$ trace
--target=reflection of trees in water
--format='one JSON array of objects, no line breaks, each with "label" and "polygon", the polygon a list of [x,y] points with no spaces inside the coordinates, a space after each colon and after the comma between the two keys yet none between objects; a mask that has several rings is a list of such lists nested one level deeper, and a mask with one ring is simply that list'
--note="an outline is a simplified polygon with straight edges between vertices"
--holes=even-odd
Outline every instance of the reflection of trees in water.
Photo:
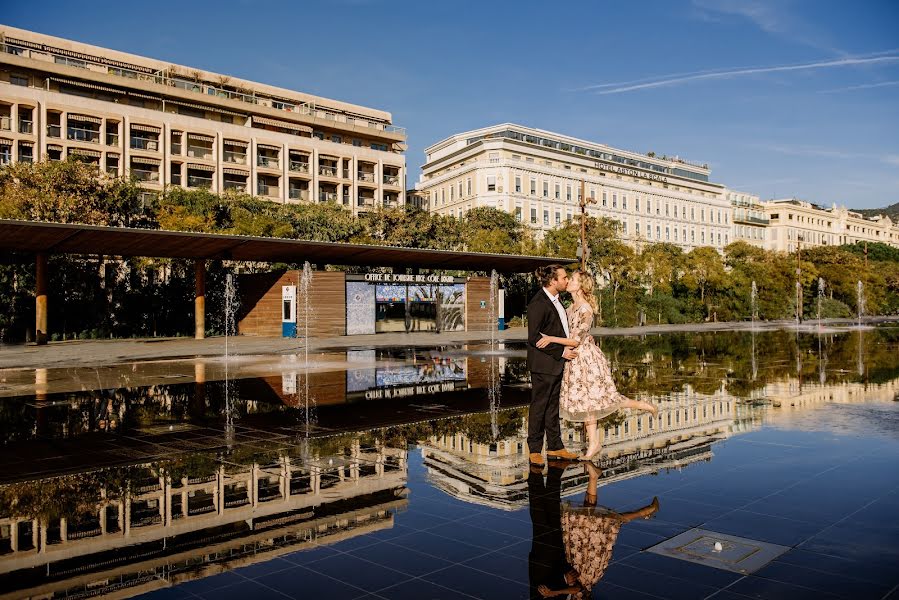
[{"label": "reflection of trees in water", "polygon": [[867,381],[888,381],[899,377],[899,366],[895,358],[899,353],[899,328],[880,328],[865,331],[830,333],[820,335],[785,331],[759,332],[754,337],[748,332],[712,332],[654,335],[643,338],[631,337],[599,338],[602,348],[610,360],[619,390],[625,394],[663,395],[684,390],[688,386],[695,392],[708,394],[716,392],[723,384],[728,392],[737,397],[749,397],[754,390],[763,389],[769,382],[790,377],[819,382],[826,359],[826,380],[833,383],[862,381],[857,366],[859,355],[863,356],[867,366],[866,377]]}]

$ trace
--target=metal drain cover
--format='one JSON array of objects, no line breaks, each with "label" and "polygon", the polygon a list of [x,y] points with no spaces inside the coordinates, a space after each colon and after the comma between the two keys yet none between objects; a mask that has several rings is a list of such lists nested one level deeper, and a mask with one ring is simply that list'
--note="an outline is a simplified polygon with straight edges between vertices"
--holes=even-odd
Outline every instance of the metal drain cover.
[{"label": "metal drain cover", "polygon": [[766,542],[699,529],[692,529],[647,549],[647,551],[665,556],[742,574],[753,573],[774,559],[788,551],[791,548]]}]

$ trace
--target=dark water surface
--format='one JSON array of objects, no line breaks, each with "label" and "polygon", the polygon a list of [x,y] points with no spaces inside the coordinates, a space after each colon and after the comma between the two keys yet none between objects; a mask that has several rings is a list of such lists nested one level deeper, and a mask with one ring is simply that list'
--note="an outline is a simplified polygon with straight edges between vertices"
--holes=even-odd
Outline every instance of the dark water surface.
[{"label": "dark water surface", "polygon": [[[222,361],[199,361],[188,370],[154,363],[154,385],[129,385],[129,376],[147,365],[111,366],[93,376],[56,369],[50,376],[62,392],[0,397],[0,598],[63,598],[155,596],[226,598],[527,598],[567,587],[566,572],[582,598],[894,598],[899,577],[899,327],[797,334],[792,332],[675,334],[601,339],[623,393],[658,404],[660,417],[621,413],[603,423],[604,447],[595,471],[576,463],[529,469],[525,440],[529,385],[521,344],[338,350],[310,357],[321,367],[307,374],[301,363],[281,364],[262,375],[237,360],[222,379]],[[775,544],[780,554],[753,572],[737,572],[655,553],[655,546],[695,528],[712,532],[725,543],[717,559]],[[576,453],[584,447],[581,429],[565,423],[564,441]],[[598,510],[582,508],[592,478],[598,482]]]}]

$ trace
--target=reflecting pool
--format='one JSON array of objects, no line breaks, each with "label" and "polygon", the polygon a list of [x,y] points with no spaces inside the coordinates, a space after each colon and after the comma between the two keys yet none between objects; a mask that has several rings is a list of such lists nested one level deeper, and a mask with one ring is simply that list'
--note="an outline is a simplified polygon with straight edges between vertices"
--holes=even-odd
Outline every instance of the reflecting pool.
[{"label": "reflecting pool", "polygon": [[[600,339],[622,392],[659,405],[659,415],[615,414],[602,424],[603,451],[595,466],[559,462],[541,470],[529,467],[525,442],[529,385],[522,343],[451,344],[435,347],[333,349],[313,354],[308,365],[296,356],[243,356],[231,360],[182,358],[89,368],[0,370],[0,598],[129,597],[144,594],[169,597],[426,598],[539,598],[553,594],[585,598],[893,598],[899,578],[899,327],[798,332],[781,331],[673,334]],[[579,426],[562,424],[566,446],[580,452],[584,438]]]}]

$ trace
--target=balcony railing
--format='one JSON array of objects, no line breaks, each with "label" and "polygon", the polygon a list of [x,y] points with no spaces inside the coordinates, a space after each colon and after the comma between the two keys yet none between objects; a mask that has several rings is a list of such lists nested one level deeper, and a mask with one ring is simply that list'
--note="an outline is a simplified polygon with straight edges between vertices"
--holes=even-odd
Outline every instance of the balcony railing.
[{"label": "balcony railing", "polygon": [[224,150],[223,153],[223,162],[234,164],[240,164],[247,165],[247,154],[231,151]]},{"label": "balcony railing", "polygon": [[388,185],[392,185],[394,186],[399,185],[399,177],[396,175],[383,175],[383,183]]},{"label": "balcony railing", "polygon": [[131,136],[130,141],[130,146],[132,149],[136,149],[154,151],[158,151],[158,139]]},{"label": "balcony railing", "polygon": [[48,54],[63,63],[84,68],[89,68],[114,76],[182,89],[205,96],[234,100],[302,115],[308,115],[358,127],[363,127],[378,131],[405,134],[405,129],[391,124],[351,116],[319,108],[313,103],[295,102],[287,102],[255,94],[247,94],[222,88],[202,81],[195,81],[179,76],[171,77],[161,72],[151,73],[140,72],[123,66],[110,67],[99,60],[92,60],[88,57],[76,60],[57,52],[45,46],[43,50],[35,50],[14,44],[0,44],[0,51],[27,58],[37,58],[45,61]]},{"label": "balcony railing", "polygon": [[301,189],[297,188],[289,188],[289,199],[303,200],[304,201],[308,199],[308,190]]},{"label": "balcony railing", "polygon": [[159,171],[154,171],[131,168],[131,173],[137,180],[142,182],[159,183]]},{"label": "balcony railing", "polygon": [[19,133],[24,134],[33,134],[33,122],[28,120],[19,120]]},{"label": "balcony railing", "polygon": [[208,189],[212,187],[212,178],[193,175],[188,174],[187,179],[188,187],[193,188],[201,188]]},{"label": "balcony railing", "polygon": [[337,192],[319,192],[319,202],[336,202],[338,197]]},{"label": "balcony railing", "polygon": [[373,172],[369,172],[359,171],[357,174],[357,180],[362,181],[374,183],[375,181],[375,175]]},{"label": "balcony railing", "polygon": [[11,118],[8,116],[0,116],[0,130],[4,130],[7,131],[11,130]]},{"label": "balcony railing", "polygon": [[357,197],[357,206],[365,206],[372,207],[376,204],[374,198],[364,197]]},{"label": "balcony railing", "polygon": [[119,133],[109,133],[109,131],[106,135],[106,146],[119,146]]},{"label": "balcony railing", "polygon": [[309,173],[309,162],[290,161],[289,166],[289,170],[293,172],[304,173]]},{"label": "balcony railing", "polygon": [[280,190],[279,186],[272,186],[258,182],[257,187],[257,195],[271,197],[276,197],[280,195]]},{"label": "balcony railing", "polygon": [[344,194],[342,200],[344,205],[349,205],[351,202],[351,198],[350,194]]},{"label": "balcony railing", "polygon": [[756,215],[745,215],[735,214],[733,218],[734,222],[750,223],[752,224],[767,225],[771,222],[769,218]]},{"label": "balcony railing", "polygon": [[84,142],[96,143],[100,143],[100,132],[97,130],[85,128],[81,128],[69,126],[67,129],[67,139]]},{"label": "balcony railing", "polygon": [[319,174],[323,176],[333,177],[337,177],[337,168],[332,166],[319,165]]},{"label": "balcony railing", "polygon": [[48,124],[47,127],[47,137],[54,138],[61,138],[61,126],[57,124]]},{"label": "balcony railing", "polygon": [[225,190],[231,190],[242,193],[246,193],[247,188],[246,184],[237,182],[229,181],[223,181],[223,186]]},{"label": "balcony railing", "polygon": [[187,155],[190,157],[208,160],[212,160],[213,154],[212,149],[208,147],[198,146],[188,146]]},{"label": "balcony railing", "polygon": [[257,155],[257,166],[276,169],[280,168],[278,158],[261,155]]}]

